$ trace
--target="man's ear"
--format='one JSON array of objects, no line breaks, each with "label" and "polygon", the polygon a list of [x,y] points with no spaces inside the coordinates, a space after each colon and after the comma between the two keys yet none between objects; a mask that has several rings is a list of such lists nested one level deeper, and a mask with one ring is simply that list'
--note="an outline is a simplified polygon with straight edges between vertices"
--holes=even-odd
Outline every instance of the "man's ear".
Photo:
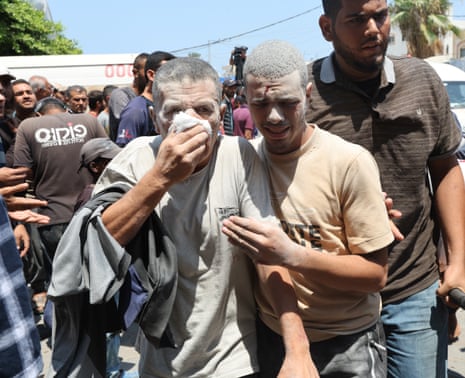
[{"label": "man's ear", "polygon": [[313,85],[312,82],[309,82],[306,87],[306,95],[307,99],[310,99],[311,96],[312,86]]},{"label": "man's ear", "polygon": [[149,115],[153,123],[154,127],[155,130],[157,134],[160,134],[160,131],[157,123],[157,119],[154,108],[155,107],[151,106],[149,108]]},{"label": "man's ear", "polygon": [[225,113],[227,109],[226,104],[221,104],[220,107],[220,116],[221,122],[223,122]]},{"label": "man's ear", "polygon": [[155,71],[151,69],[148,69],[146,73],[146,78],[153,83],[154,78],[155,74]]},{"label": "man's ear", "polygon": [[333,41],[332,22],[330,18],[325,15],[321,15],[319,19],[319,24],[322,34],[326,41],[331,42]]},{"label": "man's ear", "polygon": [[88,169],[92,172],[96,174],[98,171],[98,167],[95,161],[93,161],[88,164]]}]

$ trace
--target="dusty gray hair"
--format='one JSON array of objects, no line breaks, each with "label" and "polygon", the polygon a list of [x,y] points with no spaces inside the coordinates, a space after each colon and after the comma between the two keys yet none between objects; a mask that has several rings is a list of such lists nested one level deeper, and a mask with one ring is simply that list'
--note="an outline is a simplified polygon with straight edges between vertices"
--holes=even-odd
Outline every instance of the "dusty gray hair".
[{"label": "dusty gray hair", "polygon": [[220,104],[222,97],[222,86],[220,82],[218,74],[210,64],[198,58],[186,57],[169,60],[158,69],[153,82],[152,92],[155,104],[160,98],[160,93],[164,84],[169,83],[180,83],[186,80],[194,82],[205,80],[211,80],[216,85],[217,91],[217,99]]},{"label": "dusty gray hair", "polygon": [[298,70],[301,81],[301,85],[305,90],[308,80],[308,76],[306,64],[302,54],[299,50],[288,42],[276,40],[271,40],[262,43],[255,47],[248,56],[243,69],[245,84],[247,87],[247,76],[250,75],[267,79],[278,79],[294,72]]}]

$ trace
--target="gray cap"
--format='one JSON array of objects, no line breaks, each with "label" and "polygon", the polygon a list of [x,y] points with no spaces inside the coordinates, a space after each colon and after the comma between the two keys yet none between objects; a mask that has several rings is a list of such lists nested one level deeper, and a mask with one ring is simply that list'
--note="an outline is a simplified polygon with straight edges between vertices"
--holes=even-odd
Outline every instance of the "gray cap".
[{"label": "gray cap", "polygon": [[121,148],[108,138],[93,138],[85,143],[81,148],[80,154],[81,164],[81,168],[86,166],[97,158],[112,159],[122,150]]}]

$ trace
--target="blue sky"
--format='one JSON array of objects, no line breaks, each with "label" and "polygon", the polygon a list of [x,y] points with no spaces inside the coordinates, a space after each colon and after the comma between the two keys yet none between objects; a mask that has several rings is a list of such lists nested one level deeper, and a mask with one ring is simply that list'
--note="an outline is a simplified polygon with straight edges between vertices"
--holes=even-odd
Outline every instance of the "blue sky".
[{"label": "blue sky", "polygon": [[[203,59],[208,60],[221,74],[223,66],[227,66],[231,50],[236,46],[246,45],[251,49],[262,41],[270,39],[279,39],[288,41],[300,49],[307,61],[329,54],[332,46],[322,38],[318,25],[318,18],[321,13],[321,0],[298,1],[292,0],[237,0],[229,2],[215,0],[197,1],[186,1],[166,0],[162,1],[144,0],[123,1],[119,0],[82,0],[78,1],[48,0],[49,7],[54,21],[63,23],[65,36],[76,41],[85,54],[141,53],[158,50],[173,51],[188,48],[175,54],[183,57],[190,52],[200,53]],[[464,0],[452,1],[455,15],[463,16],[457,19],[465,20],[465,7]]]}]

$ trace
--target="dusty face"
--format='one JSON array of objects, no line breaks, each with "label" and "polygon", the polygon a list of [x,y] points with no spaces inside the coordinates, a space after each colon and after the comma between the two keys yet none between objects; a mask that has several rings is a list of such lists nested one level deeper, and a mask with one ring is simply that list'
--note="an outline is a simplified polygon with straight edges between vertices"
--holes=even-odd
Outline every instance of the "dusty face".
[{"label": "dusty face", "polygon": [[295,70],[294,72],[281,78],[272,80],[264,79],[250,75],[247,76],[246,94],[249,105],[249,109],[256,126],[264,137],[267,148],[270,152],[277,154],[283,154],[291,152],[299,148],[310,137],[305,119],[305,113],[306,93],[301,85],[299,73]]},{"label": "dusty face", "polygon": [[86,93],[85,92],[71,91],[70,96],[67,103],[70,110],[74,113],[83,113],[87,110],[88,104],[88,97]]},{"label": "dusty face", "polygon": [[212,80],[194,81],[188,81],[169,83],[162,85],[158,100],[154,101],[155,122],[160,134],[165,137],[176,113],[183,111],[192,116],[209,122],[212,129],[212,136],[209,140],[205,157],[198,166],[204,166],[210,158],[217,138],[218,131],[222,123],[221,119],[217,88],[215,83]]},{"label": "dusty face", "polygon": [[390,26],[390,19],[386,0],[342,0],[342,6],[334,23],[328,18],[323,15],[320,19],[320,27],[325,38],[333,43],[337,61],[341,69],[354,80],[360,81],[370,79],[379,74],[384,60],[389,40]]},{"label": "dusty face", "polygon": [[34,94],[31,86],[25,83],[19,83],[12,86],[13,96],[14,94],[15,108],[18,111],[32,111],[34,108],[37,102],[35,94]]}]

